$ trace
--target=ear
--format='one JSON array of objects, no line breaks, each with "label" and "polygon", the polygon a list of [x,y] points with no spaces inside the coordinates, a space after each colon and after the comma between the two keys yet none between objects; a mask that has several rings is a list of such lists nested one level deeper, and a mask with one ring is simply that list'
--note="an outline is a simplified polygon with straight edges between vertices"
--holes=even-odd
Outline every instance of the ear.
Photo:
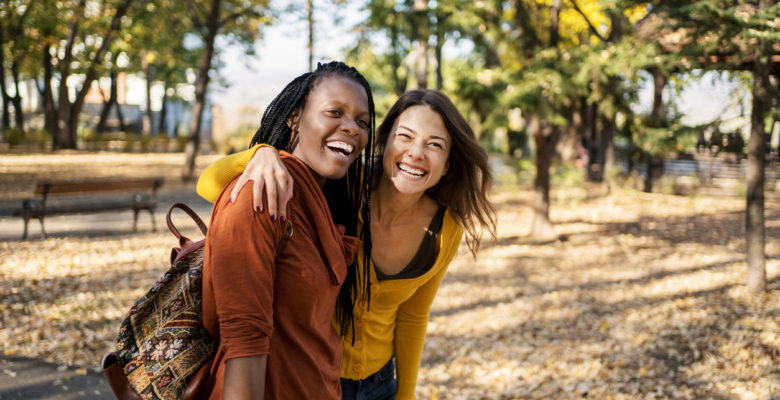
[{"label": "ear", "polygon": [[444,171],[443,169],[442,176],[443,176],[447,175],[449,168],[449,159],[445,164]]},{"label": "ear", "polygon": [[299,108],[295,108],[290,115],[290,116],[287,121],[287,125],[290,129],[294,129],[292,128],[297,125],[300,119],[300,110]]}]

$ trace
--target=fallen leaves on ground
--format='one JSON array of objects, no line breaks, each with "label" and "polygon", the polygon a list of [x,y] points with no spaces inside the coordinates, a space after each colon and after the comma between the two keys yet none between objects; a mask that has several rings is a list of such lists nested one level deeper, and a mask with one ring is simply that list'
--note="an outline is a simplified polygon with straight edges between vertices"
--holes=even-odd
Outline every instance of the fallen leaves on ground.
[{"label": "fallen leaves on ground", "polygon": [[[682,197],[621,191],[604,196],[557,195],[550,213],[562,240],[541,245],[524,237],[531,224],[530,192],[503,190],[493,196],[499,210],[499,230],[496,243],[485,241],[475,261],[463,246],[451,266],[434,303],[418,383],[419,399],[745,399],[768,400],[780,397],[780,203],[768,201],[766,208],[768,293],[756,296],[748,294],[742,284],[747,269],[744,260],[744,199],[733,198]],[[132,303],[167,269],[167,255],[176,242],[171,233],[141,233],[98,238],[72,237],[20,242],[0,242],[0,345],[4,354],[38,358],[64,365],[95,369],[103,353],[112,350],[119,323]]]}]

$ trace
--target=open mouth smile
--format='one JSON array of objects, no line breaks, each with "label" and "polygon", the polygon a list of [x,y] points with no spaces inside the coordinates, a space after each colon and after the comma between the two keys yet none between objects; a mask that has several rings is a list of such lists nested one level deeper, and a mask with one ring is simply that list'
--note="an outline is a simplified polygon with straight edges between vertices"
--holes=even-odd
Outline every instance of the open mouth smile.
[{"label": "open mouth smile", "polygon": [[333,141],[325,143],[329,150],[344,156],[347,157],[351,156],[354,150],[354,146],[348,143],[341,141]]},{"label": "open mouth smile", "polygon": [[416,178],[423,177],[421,176],[427,175],[425,171],[421,169],[412,167],[404,164],[398,163],[397,166],[400,171],[401,172],[409,176]]}]

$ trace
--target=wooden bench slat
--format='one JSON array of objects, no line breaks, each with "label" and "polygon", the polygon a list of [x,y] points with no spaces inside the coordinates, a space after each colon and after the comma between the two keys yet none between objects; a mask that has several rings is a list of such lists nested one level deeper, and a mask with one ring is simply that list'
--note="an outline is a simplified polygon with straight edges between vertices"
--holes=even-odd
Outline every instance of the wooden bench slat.
[{"label": "wooden bench slat", "polygon": [[[24,231],[22,239],[27,239],[28,225],[31,218],[38,218],[41,223],[41,233],[45,239],[46,234],[43,225],[44,217],[49,215],[72,214],[107,211],[129,209],[134,211],[133,231],[136,230],[139,210],[148,210],[152,219],[152,227],[155,231],[154,210],[157,206],[156,193],[163,182],[163,178],[139,178],[131,179],[114,178],[110,179],[101,179],[77,181],[46,181],[36,183],[35,193],[39,198],[23,200],[21,208],[13,213],[24,218]],[[109,199],[118,196],[100,195],[93,199],[91,195],[81,200],[78,196],[69,196],[74,194],[97,193],[107,193],[110,192],[136,192],[123,199]],[[53,201],[49,199],[57,199],[61,197],[64,201]]]},{"label": "wooden bench slat", "polygon": [[138,190],[151,190],[161,183],[162,179],[134,179],[132,180],[104,180],[69,182],[51,182],[39,183],[36,185],[35,194],[41,195],[45,192],[49,194],[83,193],[92,192],[123,191]]},{"label": "wooden bench slat", "polygon": [[131,210],[136,209],[143,210],[156,207],[157,202],[153,201],[143,201],[145,202],[123,203],[89,204],[74,205],[57,207],[48,207],[44,209],[35,209],[27,211],[27,215],[33,218],[37,218],[40,216],[73,214],[117,210]]}]

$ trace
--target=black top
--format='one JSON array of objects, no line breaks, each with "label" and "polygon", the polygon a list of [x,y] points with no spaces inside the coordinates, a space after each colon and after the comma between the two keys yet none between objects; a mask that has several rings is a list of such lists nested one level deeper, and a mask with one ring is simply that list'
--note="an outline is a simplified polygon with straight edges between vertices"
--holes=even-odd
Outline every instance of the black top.
[{"label": "black top", "polygon": [[387,275],[381,272],[378,268],[374,267],[378,281],[402,279],[409,279],[418,277],[429,271],[435,263],[438,252],[438,245],[437,240],[443,224],[443,220],[446,210],[446,206],[441,206],[433,218],[427,230],[415,255],[406,267],[398,273],[393,275]]}]

